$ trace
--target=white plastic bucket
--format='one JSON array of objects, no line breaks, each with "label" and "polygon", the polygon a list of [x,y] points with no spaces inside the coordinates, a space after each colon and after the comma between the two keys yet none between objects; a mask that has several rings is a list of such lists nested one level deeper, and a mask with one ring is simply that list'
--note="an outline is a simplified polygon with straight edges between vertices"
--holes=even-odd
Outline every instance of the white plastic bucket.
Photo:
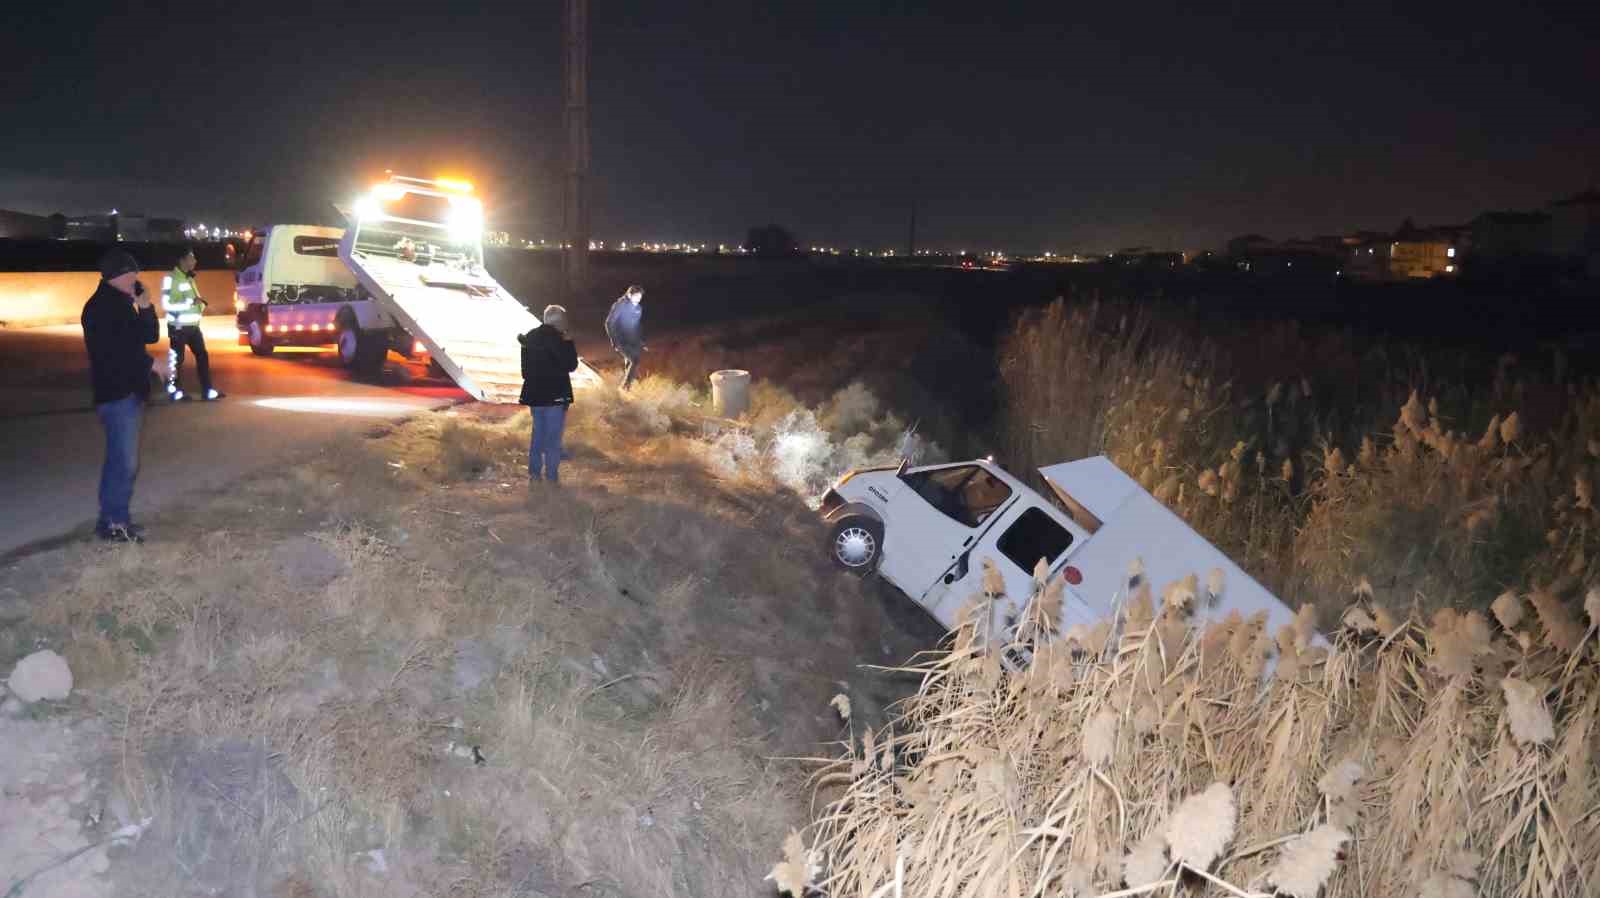
[{"label": "white plastic bucket", "polygon": [[710,376],[712,391],[712,409],[716,416],[730,419],[739,417],[749,409],[749,393],[750,375],[748,371],[733,369],[726,369],[714,372]]}]

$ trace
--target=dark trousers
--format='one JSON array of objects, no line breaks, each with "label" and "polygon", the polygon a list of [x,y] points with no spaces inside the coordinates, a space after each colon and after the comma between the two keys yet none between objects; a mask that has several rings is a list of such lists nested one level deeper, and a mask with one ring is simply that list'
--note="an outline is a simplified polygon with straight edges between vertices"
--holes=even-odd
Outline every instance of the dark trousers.
[{"label": "dark trousers", "polygon": [[201,328],[195,324],[187,326],[169,326],[169,372],[168,393],[181,389],[181,374],[185,356],[185,347],[193,352],[199,377],[201,391],[200,398],[205,398],[212,388],[209,366],[209,358]]},{"label": "dark trousers", "polygon": [[144,405],[140,397],[131,395],[115,401],[98,404],[96,410],[106,437],[106,452],[100,480],[97,528],[104,530],[112,525],[125,526],[130,523],[130,502],[139,465],[140,435]]},{"label": "dark trousers", "polygon": [[640,358],[642,354],[642,347],[622,345],[617,350],[624,360],[624,372],[621,384],[621,389],[626,390],[636,381],[639,375]]}]

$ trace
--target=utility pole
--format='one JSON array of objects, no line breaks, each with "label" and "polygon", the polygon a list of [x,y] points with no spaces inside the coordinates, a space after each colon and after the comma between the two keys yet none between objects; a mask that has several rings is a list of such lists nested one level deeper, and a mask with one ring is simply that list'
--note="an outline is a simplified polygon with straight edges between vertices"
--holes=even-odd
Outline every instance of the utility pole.
[{"label": "utility pole", "polygon": [[590,149],[588,97],[589,40],[588,31],[588,0],[566,0],[564,51],[566,161],[564,209],[565,240],[564,265],[567,296],[569,300],[577,299],[588,282],[590,227],[589,184]]}]

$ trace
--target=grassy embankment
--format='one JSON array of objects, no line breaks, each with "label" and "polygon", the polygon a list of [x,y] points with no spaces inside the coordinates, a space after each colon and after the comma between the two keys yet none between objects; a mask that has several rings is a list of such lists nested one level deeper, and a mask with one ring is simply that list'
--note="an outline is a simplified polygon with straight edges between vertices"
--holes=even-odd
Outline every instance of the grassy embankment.
[{"label": "grassy embankment", "polygon": [[891,620],[876,593],[826,567],[812,513],[784,482],[803,488],[852,455],[881,453],[902,426],[884,420],[859,389],[813,410],[763,384],[747,427],[707,440],[689,390],[649,380],[627,401],[608,391],[584,394],[572,415],[562,488],[526,484],[527,412],[468,406],[387,426],[149,520],[155,540],[141,547],[65,546],[30,556],[8,570],[6,586],[27,597],[27,618],[0,631],[0,666],[43,643],[63,652],[79,684],[69,705],[31,711],[90,717],[106,741],[81,746],[108,832],[125,820],[156,819],[136,848],[113,862],[112,875],[127,894],[556,896],[747,895],[760,891],[767,847],[804,816],[803,777],[781,758],[807,755],[840,732],[825,703],[843,687],[867,713],[880,713],[908,687],[859,670],[862,661],[898,662],[937,637],[914,613]]}]

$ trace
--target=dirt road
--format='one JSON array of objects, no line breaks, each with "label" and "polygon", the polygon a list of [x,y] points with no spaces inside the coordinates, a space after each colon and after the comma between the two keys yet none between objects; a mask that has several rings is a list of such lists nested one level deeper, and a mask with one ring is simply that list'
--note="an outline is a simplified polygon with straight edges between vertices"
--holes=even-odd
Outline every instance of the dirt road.
[{"label": "dirt road", "polygon": [[[378,383],[360,383],[339,367],[331,350],[282,350],[272,358],[257,358],[236,343],[232,318],[213,318],[204,323],[215,384],[229,395],[219,403],[152,401],[146,420],[133,514],[149,516],[179,496],[222,491],[246,473],[382,419],[393,419],[463,399],[465,395],[447,380],[428,379],[422,366],[404,364],[395,355]],[[0,331],[0,507],[0,557],[39,541],[87,531],[95,517],[98,474],[103,457],[103,437],[92,407],[81,329],[75,326]],[[165,341],[150,348],[152,356],[165,358]],[[192,361],[185,375],[194,387]]]}]

